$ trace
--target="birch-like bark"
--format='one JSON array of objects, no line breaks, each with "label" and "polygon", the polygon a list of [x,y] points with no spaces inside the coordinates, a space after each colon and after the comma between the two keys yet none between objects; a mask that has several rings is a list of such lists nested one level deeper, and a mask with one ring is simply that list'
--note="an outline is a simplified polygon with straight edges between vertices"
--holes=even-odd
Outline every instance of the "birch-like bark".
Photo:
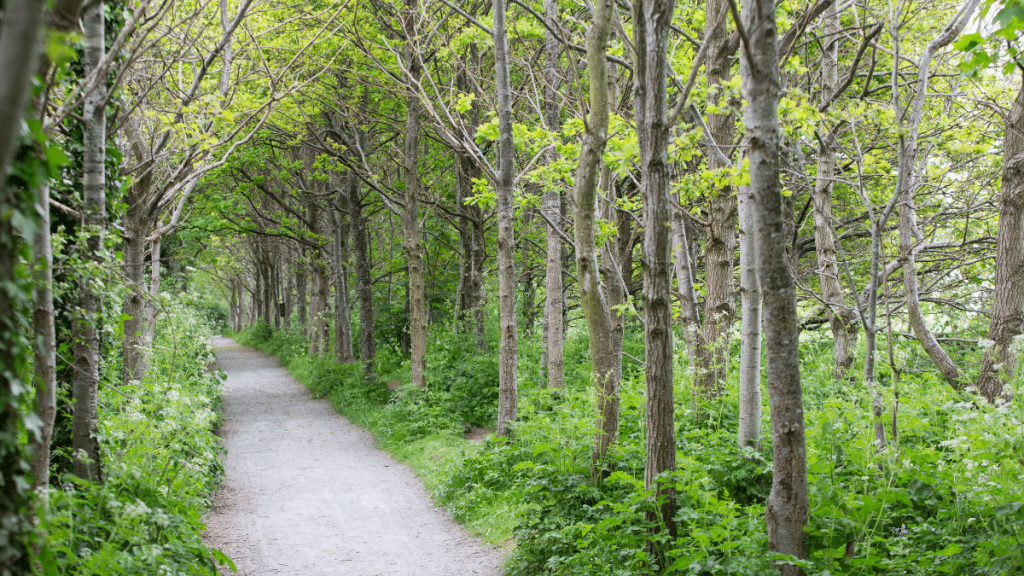
[{"label": "birch-like bark", "polygon": [[[548,387],[559,389],[564,387],[564,348],[563,297],[563,271],[561,265],[562,250],[560,234],[552,224],[545,224],[546,256],[544,330],[544,363]],[[558,16],[558,0],[544,0],[545,13],[550,25],[545,29],[545,49],[544,116],[545,129],[556,134],[561,127],[558,93],[561,80],[559,68],[560,42],[553,32]],[[553,184],[544,190],[542,201],[542,211],[547,221],[556,225],[561,222],[561,192]],[[548,153],[547,162],[555,162],[558,157],[557,151],[552,149]]]},{"label": "birch-like bark", "polygon": [[697,296],[694,286],[694,275],[685,223],[680,209],[675,211],[673,216],[672,231],[673,257],[674,269],[681,305],[680,318],[688,359],[688,366],[691,372],[697,368],[699,359],[700,347],[700,320]]},{"label": "birch-like bark", "polygon": [[[406,104],[406,120],[404,149],[405,159],[405,194],[402,218],[404,236],[403,245],[406,257],[408,274],[407,294],[409,306],[411,368],[411,381],[416,386],[425,387],[425,362],[427,331],[427,319],[422,241],[418,215],[418,201],[420,182],[418,167],[420,118],[420,103],[417,94],[410,92]],[[416,49],[417,28],[416,21],[417,0],[406,0],[406,4],[403,24],[407,43],[405,56],[408,76],[411,83],[418,84],[422,73],[422,65]]]},{"label": "birch-like bark", "polygon": [[608,138],[609,106],[608,78],[605,57],[613,7],[611,0],[597,0],[593,6],[593,14],[587,36],[587,61],[590,113],[586,121],[581,151],[575,178],[575,236],[578,286],[582,308],[588,329],[592,379],[597,395],[596,435],[593,452],[593,467],[595,471],[617,437],[618,426],[621,347],[617,354],[613,343],[611,310],[603,291],[597,254],[596,236],[597,190],[603,152]]},{"label": "birch-like bark", "polygon": [[761,390],[760,386],[762,325],[761,306],[761,293],[758,269],[755,198],[751,186],[740,186],[737,194],[739,219],[740,261],[740,285],[742,310],[739,387],[738,446],[760,449],[761,421]]},{"label": "birch-like bark", "polygon": [[[853,360],[852,350],[856,345],[858,323],[855,311],[845,301],[839,275],[836,253],[836,247],[832,232],[833,181],[836,174],[836,137],[824,120],[820,125],[820,136],[817,157],[817,179],[813,192],[813,219],[818,272],[822,300],[829,305],[827,313],[833,337],[833,348],[834,376],[838,379],[846,379]],[[829,101],[838,86],[838,52],[840,25],[838,10],[834,2],[826,9],[823,19],[824,29],[827,35],[822,58],[822,103]]]},{"label": "birch-like bark", "polygon": [[634,93],[637,133],[640,147],[644,228],[643,263],[643,306],[645,315],[646,447],[645,487],[654,490],[658,504],[658,517],[648,519],[664,523],[674,538],[675,490],[658,481],[659,475],[676,469],[676,451],[674,417],[671,289],[672,259],[671,227],[672,213],[669,195],[671,182],[667,151],[669,136],[667,101],[667,47],[674,0],[636,0],[634,4],[633,22],[636,57],[634,75]]},{"label": "birch-like bark", "polygon": [[[94,288],[90,279],[80,276],[79,285],[79,309],[73,321],[74,355],[74,374],[72,384],[74,410],[72,423],[74,474],[81,479],[95,481],[100,479],[97,402],[100,346],[98,325],[101,306],[101,296]],[[86,235],[87,258],[100,263],[106,224],[105,192],[106,109],[103,90],[92,90],[86,97],[83,108],[83,212],[82,233]],[[83,17],[86,75],[100,66],[104,56],[104,2],[101,0],[87,7]]]},{"label": "birch-like bark", "polygon": [[[806,466],[805,428],[799,367],[799,346],[795,284],[789,270],[784,229],[780,175],[780,157],[781,139],[777,108],[781,89],[779,73],[775,4],[752,0],[742,0],[741,20],[749,38],[749,46],[741,54],[740,70],[743,93],[748,103],[744,111],[751,190],[755,201],[755,223],[759,274],[763,300],[767,374],[772,424],[773,476],[771,491],[766,506],[766,520],[770,550],[802,559],[806,557],[804,528],[809,512]],[[802,574],[800,567],[785,564],[780,566],[783,576]]]},{"label": "birch-like bark", "polygon": [[512,126],[512,108],[505,12],[505,2],[501,0],[492,0],[493,29],[499,135],[497,146],[498,176],[496,184],[498,233],[497,244],[499,287],[499,321],[500,333],[499,356],[499,399],[496,432],[497,437],[513,439],[517,407],[517,367],[518,341],[515,300],[514,225],[513,219],[514,153]]},{"label": "birch-like bark", "polygon": [[52,254],[49,206],[49,184],[44,182],[37,191],[36,211],[39,217],[39,227],[35,239],[33,281],[35,288],[33,307],[33,322],[34,380],[36,400],[35,411],[42,423],[38,435],[35,439],[31,465],[34,492],[42,499],[43,507],[47,505],[47,492],[49,481],[50,448],[56,413],[56,345],[54,312],[52,288]]},{"label": "birch-like bark", "polygon": [[1011,350],[1012,339],[1024,330],[1024,246],[1021,241],[1024,236],[1024,86],[1022,86],[1004,122],[1005,130],[997,244],[996,265],[993,300],[987,338],[996,344],[987,350],[977,384],[979,391],[991,402],[1002,396],[1005,379],[1013,376],[1016,361],[1015,350]]}]

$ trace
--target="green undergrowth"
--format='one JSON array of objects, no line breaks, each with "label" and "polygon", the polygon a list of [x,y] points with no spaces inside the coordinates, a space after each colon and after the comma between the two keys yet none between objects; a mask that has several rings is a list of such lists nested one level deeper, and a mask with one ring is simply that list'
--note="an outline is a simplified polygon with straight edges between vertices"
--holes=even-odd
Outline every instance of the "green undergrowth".
[{"label": "green undergrowth", "polygon": [[203,315],[178,301],[167,305],[160,315],[151,368],[142,380],[126,384],[103,382],[99,396],[102,483],[84,482],[67,473],[52,479],[48,514],[42,518],[40,527],[47,535],[40,560],[45,574],[104,575],[216,575],[216,561],[231,564],[223,554],[204,545],[202,535],[205,529],[202,516],[223,473],[220,444],[214,434],[219,422],[221,375],[207,370],[214,359],[210,342],[210,327]]},{"label": "green undergrowth", "polygon": [[[695,407],[683,347],[678,342],[676,376],[677,470],[660,479],[674,487],[677,497],[676,536],[668,535],[644,486],[645,402],[642,366],[626,358],[622,385],[619,440],[596,477],[590,473],[595,397],[590,384],[585,334],[574,330],[566,343],[566,389],[550,391],[539,383],[539,338],[524,338],[520,343],[519,402],[515,441],[508,444],[489,438],[480,448],[460,439],[461,425],[484,408],[494,411],[493,401],[472,407],[461,399],[496,391],[496,371],[482,372],[494,354],[480,353],[450,334],[444,347],[431,343],[430,388],[414,394],[405,387],[390,395],[382,384],[403,377],[404,364],[393,356],[383,355],[376,382],[363,383],[356,369],[305,357],[301,335],[266,332],[265,338],[241,337],[282,358],[295,376],[318,395],[326,396],[355,422],[372,430],[382,446],[409,463],[423,476],[438,502],[494,544],[515,538],[506,568],[510,575],[641,575],[645,574],[740,575],[777,574],[776,563],[797,561],[769,553],[763,513],[772,482],[771,426],[767,395],[763,398],[762,449],[737,448],[738,384],[732,374],[720,399]],[[969,391],[956,392],[935,373],[919,350],[895,348],[901,370],[896,438],[892,437],[892,408],[895,404],[895,376],[883,365],[879,385],[886,402],[887,447],[879,452],[872,433],[871,398],[854,368],[848,380],[831,375],[831,342],[811,336],[801,343],[810,508],[806,560],[799,561],[807,575],[946,574],[981,576],[1024,573],[1024,419],[1024,405],[1020,400],[992,407]],[[642,333],[629,331],[624,348],[633,357],[642,358]],[[474,357],[474,370],[459,365]]]}]

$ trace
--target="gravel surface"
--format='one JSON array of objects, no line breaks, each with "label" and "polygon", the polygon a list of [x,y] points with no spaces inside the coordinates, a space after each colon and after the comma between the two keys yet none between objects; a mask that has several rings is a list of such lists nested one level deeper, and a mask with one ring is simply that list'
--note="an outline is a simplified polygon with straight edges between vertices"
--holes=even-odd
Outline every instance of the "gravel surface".
[{"label": "gravel surface", "polygon": [[435,508],[423,486],[410,469],[377,448],[371,435],[339,415],[326,400],[316,400],[280,366],[276,359],[217,336],[213,341],[219,367],[227,373],[222,434],[227,450],[225,480],[208,518],[207,544],[225,552],[235,563],[241,576],[281,575],[424,576],[499,575],[503,554],[468,535],[443,508]]}]

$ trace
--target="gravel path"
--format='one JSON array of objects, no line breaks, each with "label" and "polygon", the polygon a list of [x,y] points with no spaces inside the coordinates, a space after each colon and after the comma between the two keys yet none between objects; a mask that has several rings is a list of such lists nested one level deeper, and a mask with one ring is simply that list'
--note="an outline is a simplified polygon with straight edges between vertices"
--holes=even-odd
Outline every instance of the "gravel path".
[{"label": "gravel path", "polygon": [[411,470],[375,447],[373,437],[338,414],[326,400],[316,400],[280,366],[276,359],[221,337],[213,338],[218,364],[227,374],[222,435],[227,448],[226,477],[208,519],[207,545],[223,550],[235,563],[240,575],[458,576],[500,574],[502,554],[466,534],[443,508],[434,508],[429,496]]}]

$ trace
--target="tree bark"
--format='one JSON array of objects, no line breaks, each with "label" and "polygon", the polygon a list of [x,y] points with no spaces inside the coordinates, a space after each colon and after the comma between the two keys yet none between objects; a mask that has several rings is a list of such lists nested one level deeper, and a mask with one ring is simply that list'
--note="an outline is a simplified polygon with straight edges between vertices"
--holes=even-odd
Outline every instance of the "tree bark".
[{"label": "tree bark", "polygon": [[1024,331],[1024,247],[1021,242],[1024,237],[1024,86],[1022,86],[1004,122],[1005,128],[1001,190],[999,205],[999,216],[994,293],[987,339],[996,343],[986,351],[977,386],[982,395],[991,402],[1002,396],[1005,379],[1013,376],[1017,351],[1011,349],[1013,338]]},{"label": "tree bark", "polygon": [[336,362],[346,364],[354,362],[351,328],[351,320],[349,294],[349,244],[350,222],[348,200],[348,183],[357,177],[348,173],[344,178],[344,188],[338,191],[332,216],[334,225],[334,258],[335,292],[335,332],[334,355]]},{"label": "tree bark", "polygon": [[761,309],[761,292],[758,270],[755,197],[750,186],[740,186],[738,193],[740,252],[740,283],[742,314],[739,387],[739,417],[737,438],[739,447],[749,447],[760,450],[761,422],[761,390],[760,386],[762,322]]},{"label": "tree bark", "polygon": [[[832,230],[833,179],[836,173],[836,138],[824,120],[820,125],[820,134],[817,158],[817,179],[813,192],[813,221],[819,280],[822,300],[828,304],[827,313],[833,337],[833,370],[835,379],[846,379],[853,361],[852,348],[856,347],[858,323],[855,311],[846,304],[841,285]],[[838,53],[840,22],[837,7],[833,1],[826,10],[823,22],[828,38],[825,42],[822,60],[822,102],[830,101],[838,85]]]},{"label": "tree bark", "polygon": [[680,317],[688,358],[688,368],[692,371],[697,369],[702,346],[700,342],[700,319],[697,296],[694,286],[695,275],[689,248],[690,244],[686,231],[686,225],[680,209],[675,211],[672,224],[674,269],[680,298],[681,308]]},{"label": "tree bark", "polygon": [[514,152],[512,128],[512,107],[504,0],[492,0],[493,29],[499,135],[497,150],[498,172],[496,185],[498,229],[497,250],[498,257],[500,342],[499,347],[499,402],[496,435],[511,440],[514,435],[513,426],[516,420],[517,402],[517,371],[518,337],[516,324],[513,201],[514,171]]},{"label": "tree bark", "polygon": [[[696,396],[707,398],[718,398],[728,372],[730,341],[735,314],[734,256],[737,219],[735,193],[729,185],[711,193],[708,203],[708,222],[705,255],[705,279],[706,293],[702,331],[698,344],[700,354],[694,390]],[[707,82],[709,89],[730,80],[734,56],[722,47],[728,40],[726,26],[715,26],[728,7],[728,0],[708,0],[705,21],[705,33],[711,36],[707,65]],[[713,139],[719,145],[730,145],[734,138],[736,120],[732,112],[722,114],[714,113],[708,115],[708,128]],[[727,167],[715,154],[707,154],[708,170],[719,170]],[[727,103],[716,93],[709,97],[709,104],[725,107]]]},{"label": "tree bark", "polygon": [[593,471],[597,471],[609,448],[617,440],[618,426],[621,347],[616,354],[612,332],[612,312],[605,296],[601,282],[596,243],[597,190],[603,152],[608,138],[609,106],[608,78],[605,57],[613,7],[610,0],[599,0],[594,3],[592,19],[587,35],[587,61],[590,113],[585,124],[581,153],[575,177],[575,236],[578,285],[582,307],[588,330],[592,380],[597,396],[596,434],[593,452]]},{"label": "tree bark", "polygon": [[676,469],[676,451],[674,417],[671,284],[671,206],[668,194],[671,183],[667,153],[669,134],[667,111],[667,43],[674,6],[674,0],[635,0],[633,17],[635,52],[634,91],[637,134],[640,148],[644,229],[643,262],[643,305],[645,314],[646,446],[645,486],[655,491],[659,516],[648,520],[663,522],[674,538],[675,495],[673,489],[657,481],[660,475]]},{"label": "tree bark", "polygon": [[[406,103],[407,111],[404,149],[405,159],[405,203],[402,218],[404,236],[403,243],[407,263],[408,277],[407,291],[409,304],[411,381],[416,386],[425,387],[425,361],[427,333],[427,318],[422,241],[418,215],[418,200],[420,181],[418,166],[419,149],[420,107],[418,95],[410,92]],[[407,0],[403,23],[407,40],[405,59],[410,83],[418,84],[422,73],[422,64],[416,50],[417,32],[416,18],[417,0]]]},{"label": "tree bark", "polygon": [[31,466],[33,489],[42,499],[43,507],[47,504],[46,496],[49,483],[50,448],[56,413],[56,347],[55,324],[52,288],[52,255],[49,207],[49,184],[44,182],[37,191],[36,210],[39,216],[39,228],[35,240],[33,280],[35,287],[35,295],[33,307],[34,379],[36,399],[35,411],[42,424],[34,444]]},{"label": "tree bark", "polygon": [[[102,296],[93,288],[92,279],[80,275],[79,286],[79,311],[73,320],[74,356],[73,396],[74,402],[72,445],[75,475],[81,479],[95,481],[100,479],[97,402],[100,346],[98,323]],[[83,111],[83,232],[86,236],[87,258],[100,263],[106,224],[105,191],[106,110],[103,90],[97,88],[86,95]],[[104,56],[104,3],[100,1],[89,6],[83,16],[86,74],[98,68]]]},{"label": "tree bark", "polygon": [[[561,238],[556,228],[550,224],[545,224],[546,255],[544,333],[544,363],[548,387],[558,389],[564,388],[564,357],[563,286],[561,259],[562,253]],[[545,129],[556,134],[561,128],[558,93],[561,80],[559,70],[560,42],[553,32],[558,16],[558,0],[544,0],[546,17],[551,25],[545,29],[545,49],[544,117]],[[543,192],[541,209],[547,221],[556,224],[561,223],[561,192],[555,185],[549,184]],[[558,157],[558,152],[553,149],[548,152],[547,162],[554,162]]]},{"label": "tree bark", "polygon": [[[799,368],[799,344],[795,284],[789,270],[784,229],[779,163],[781,140],[777,108],[781,89],[779,75],[776,16],[774,4],[750,0],[742,0],[741,19],[750,42],[741,55],[741,85],[748,103],[744,111],[744,123],[747,132],[750,184],[755,203],[755,221],[759,275],[763,301],[767,373],[772,425],[773,477],[770,495],[766,505],[766,519],[770,550],[802,559],[806,557],[804,528],[809,514],[806,467],[805,429]],[[784,563],[779,569],[784,576],[802,574],[801,568]]]},{"label": "tree bark", "polygon": [[[918,232],[916,222],[916,210],[913,203],[913,193],[919,182],[917,171],[919,129],[928,88],[931,62],[938,50],[952,42],[965,28],[980,0],[967,0],[955,16],[926,47],[919,61],[916,88],[909,115],[903,128],[899,148],[897,190],[901,196],[899,208],[899,244],[900,256],[903,261],[904,284],[909,321],[916,337],[935,365],[954,388],[962,386],[962,378],[956,365],[939,343],[928,327],[921,309],[917,283],[916,258],[913,250]],[[898,119],[903,119],[904,112],[898,90],[894,89],[892,103]],[[894,75],[894,88],[898,88],[899,79]]]},{"label": "tree bark", "polygon": [[21,126],[21,119],[26,110],[32,77],[36,72],[40,45],[39,41],[43,10],[46,3],[42,0],[12,0],[4,4],[4,20],[0,26],[0,175],[7,174],[7,168],[17,149]]}]

